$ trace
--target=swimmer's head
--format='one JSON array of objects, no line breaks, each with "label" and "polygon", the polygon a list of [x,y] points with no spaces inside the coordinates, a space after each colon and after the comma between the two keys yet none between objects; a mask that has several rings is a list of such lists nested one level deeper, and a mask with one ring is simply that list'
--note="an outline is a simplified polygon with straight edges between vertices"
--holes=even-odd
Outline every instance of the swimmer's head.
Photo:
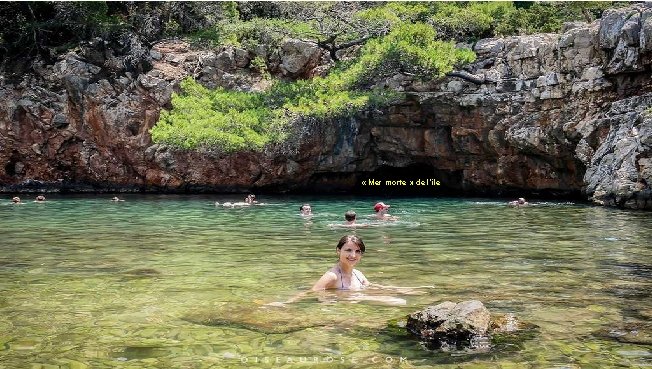
[{"label": "swimmer's head", "polygon": [[361,238],[355,235],[344,235],[339,241],[336,247],[337,250],[341,250],[344,245],[350,242],[358,246],[362,254],[364,254],[365,250],[365,246]]},{"label": "swimmer's head", "polygon": [[350,210],[346,212],[344,216],[347,221],[354,221],[356,218],[356,213],[352,210]]},{"label": "swimmer's head", "polygon": [[13,203],[20,203],[21,201],[21,199],[20,198],[16,196],[17,197],[13,197],[12,200]]},{"label": "swimmer's head", "polygon": [[382,202],[379,202],[375,204],[374,209],[375,212],[378,212],[382,210],[386,210],[390,208],[390,205],[387,205]]}]

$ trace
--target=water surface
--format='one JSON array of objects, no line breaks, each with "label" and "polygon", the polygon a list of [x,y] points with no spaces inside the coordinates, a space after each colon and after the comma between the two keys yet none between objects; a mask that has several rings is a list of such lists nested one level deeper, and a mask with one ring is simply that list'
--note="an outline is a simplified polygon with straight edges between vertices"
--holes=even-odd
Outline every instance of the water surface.
[{"label": "water surface", "polygon": [[[258,197],[265,205],[231,209],[213,205],[215,201],[242,201],[238,196],[125,196],[126,202],[111,203],[111,195],[85,196],[50,196],[45,204],[13,205],[3,198],[0,211],[0,368],[211,368],[276,367],[343,368],[347,367],[456,368],[640,368],[652,366],[651,331],[652,303],[652,214],[556,202],[537,202],[526,208],[509,208],[501,201],[481,199],[310,197]],[[433,303],[479,299],[495,314],[512,314],[539,327],[528,339],[495,345],[489,353],[428,351],[395,329],[394,321]],[[374,226],[355,230],[368,247],[359,267],[372,282],[399,286],[434,285],[419,295],[402,295],[389,290],[379,294],[405,300],[403,306],[355,300],[349,293],[312,296],[283,308],[267,307],[266,303],[284,300],[308,288],[336,261],[335,246],[339,237],[352,231],[328,225],[343,222],[343,213],[352,208],[361,220]],[[369,216],[377,199],[392,205],[391,213],[401,218],[396,222],[377,224]],[[309,201],[315,214],[310,220],[298,216],[299,205]],[[632,340],[632,329],[639,329],[638,340]]]}]

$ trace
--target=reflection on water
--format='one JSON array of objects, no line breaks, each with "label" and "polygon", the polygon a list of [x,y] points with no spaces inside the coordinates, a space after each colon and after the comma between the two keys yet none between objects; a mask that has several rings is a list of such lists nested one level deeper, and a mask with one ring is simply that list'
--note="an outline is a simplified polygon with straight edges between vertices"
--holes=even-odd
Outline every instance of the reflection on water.
[{"label": "reflection on water", "polygon": [[[46,204],[11,205],[7,199],[0,207],[0,368],[92,368],[133,367],[173,368],[304,367],[369,367],[556,368],[649,367],[652,363],[650,340],[652,273],[652,214],[543,201],[524,208],[511,208],[498,201],[450,199],[384,199],[400,221],[351,230],[328,226],[343,221],[344,212],[353,208],[361,221],[375,223],[370,216],[376,199],[350,198],[258,197],[268,205],[233,208],[216,207],[214,203],[241,199],[223,196],[126,196],[127,201],[115,203],[106,196],[49,196]],[[490,353],[438,352],[426,351],[392,323],[432,303],[479,299],[493,312],[513,315],[540,328],[528,340],[499,344]],[[308,288],[336,261],[335,243],[346,232],[354,232],[363,238],[368,249],[359,267],[372,282],[400,286],[434,285],[418,294],[401,294],[394,291],[333,292],[321,299],[311,296],[284,307],[268,307],[268,302],[283,301]],[[311,203],[314,214],[309,220],[298,216],[299,204]]]}]

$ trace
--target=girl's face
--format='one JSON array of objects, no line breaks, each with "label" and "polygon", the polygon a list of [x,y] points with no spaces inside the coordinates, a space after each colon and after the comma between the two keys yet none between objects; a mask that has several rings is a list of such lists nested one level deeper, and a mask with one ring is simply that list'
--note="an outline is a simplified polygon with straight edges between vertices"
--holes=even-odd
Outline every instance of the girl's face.
[{"label": "girl's face", "polygon": [[358,245],[350,241],[341,246],[343,247],[337,250],[338,255],[340,263],[349,265],[353,267],[355,265],[361,260],[362,253]]}]

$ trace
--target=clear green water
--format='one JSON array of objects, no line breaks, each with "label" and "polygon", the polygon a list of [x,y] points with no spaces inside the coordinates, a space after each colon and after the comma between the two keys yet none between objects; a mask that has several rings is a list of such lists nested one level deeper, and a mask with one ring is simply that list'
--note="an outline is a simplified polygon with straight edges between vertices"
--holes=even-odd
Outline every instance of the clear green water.
[{"label": "clear green water", "polygon": [[[507,208],[501,201],[477,199],[384,199],[401,218],[398,222],[356,231],[368,247],[359,268],[373,282],[403,286],[436,285],[421,295],[386,294],[408,300],[401,306],[349,301],[347,294],[330,294],[326,300],[311,297],[282,309],[265,307],[264,303],[283,300],[310,287],[335,261],[335,243],[348,230],[331,228],[327,224],[341,222],[345,211],[353,208],[361,216],[370,214],[375,198],[351,198],[263,197],[268,205],[237,209],[216,208],[212,202],[239,199],[215,196],[126,196],[126,202],[112,203],[107,195],[96,196],[49,196],[48,203],[14,206],[3,200],[0,215],[0,368],[200,368],[281,367],[330,368],[348,367],[527,368],[639,368],[652,366],[652,346],[619,342],[600,333],[628,325],[642,325],[648,338],[652,311],[652,215],[564,203],[541,203],[522,209]],[[431,352],[387,327],[390,322],[433,303],[470,299],[482,300],[492,313],[510,313],[539,327],[529,340],[496,345],[489,353]],[[298,206],[310,201],[316,214],[310,222],[298,216]]]}]

